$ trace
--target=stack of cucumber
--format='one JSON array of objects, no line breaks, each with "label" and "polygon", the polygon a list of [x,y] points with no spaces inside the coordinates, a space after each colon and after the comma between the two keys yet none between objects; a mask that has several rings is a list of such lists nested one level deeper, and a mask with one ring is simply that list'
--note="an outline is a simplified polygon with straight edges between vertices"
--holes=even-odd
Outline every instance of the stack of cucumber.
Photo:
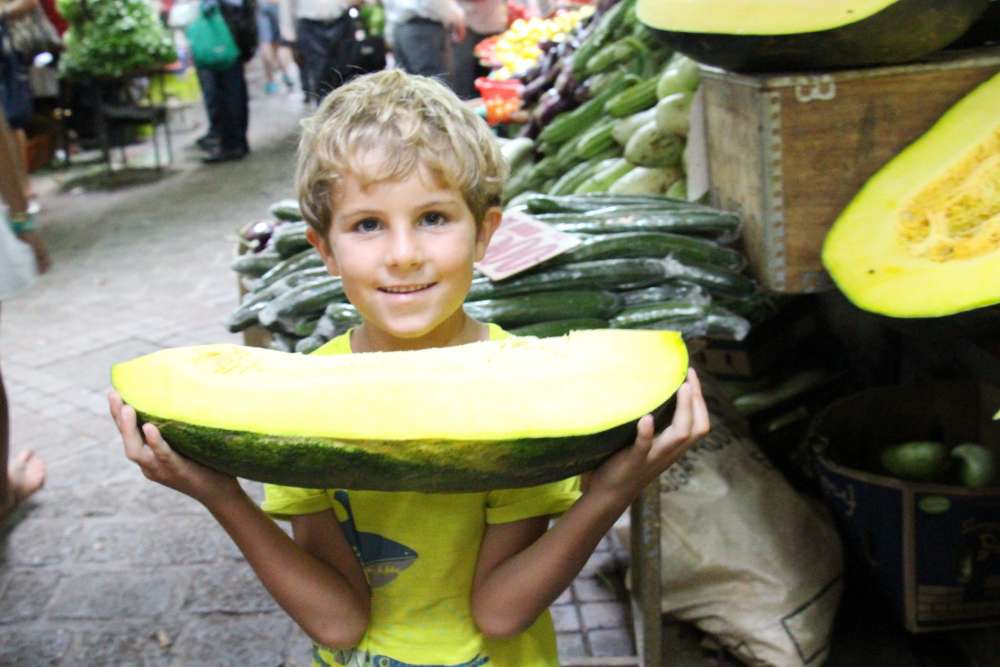
[{"label": "stack of cucumber", "polygon": [[[771,298],[744,274],[745,256],[727,245],[740,233],[738,216],[706,206],[660,196],[594,194],[554,196],[528,192],[509,204],[508,210],[523,211],[583,240],[579,246],[527,271],[497,282],[477,273],[467,296],[466,312],[479,320],[497,323],[519,335],[554,336],[581,328],[655,328],[679,330],[687,337],[738,340],[746,336],[751,326],[775,312]],[[340,280],[328,274],[318,255],[306,239],[304,221],[290,221],[278,226],[261,252],[238,257],[233,264],[249,291],[227,322],[230,331],[237,332],[256,325],[270,330],[274,349],[308,353],[361,321],[356,309],[346,301]],[[294,217],[295,208],[281,202],[283,216]]]},{"label": "stack of cucumber", "polygon": [[684,158],[692,99],[700,81],[698,64],[662,45],[635,16],[635,0],[619,0],[581,29],[575,49],[565,49],[558,64],[559,73],[531,110],[531,121],[508,149],[511,177],[504,192],[507,201],[528,190],[554,195],[603,193],[664,195],[678,199],[686,199]]}]

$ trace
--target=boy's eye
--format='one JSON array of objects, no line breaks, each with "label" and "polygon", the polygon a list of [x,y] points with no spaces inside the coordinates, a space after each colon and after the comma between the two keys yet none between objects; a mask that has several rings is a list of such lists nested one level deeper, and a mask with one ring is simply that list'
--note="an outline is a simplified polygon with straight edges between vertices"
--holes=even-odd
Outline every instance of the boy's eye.
[{"label": "boy's eye", "polygon": [[443,224],[446,220],[445,216],[438,212],[427,212],[421,216],[421,223],[425,225],[432,226]]},{"label": "boy's eye", "polygon": [[366,218],[355,223],[355,230],[362,232],[370,232],[377,231],[380,227],[381,223],[377,219],[371,218]]}]

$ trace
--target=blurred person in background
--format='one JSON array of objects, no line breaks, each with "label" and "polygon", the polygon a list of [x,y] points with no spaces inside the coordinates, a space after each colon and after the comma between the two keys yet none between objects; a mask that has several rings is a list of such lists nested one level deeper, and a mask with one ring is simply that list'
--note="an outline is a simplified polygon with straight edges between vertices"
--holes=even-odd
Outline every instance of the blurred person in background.
[{"label": "blurred person in background", "polygon": [[276,74],[280,73],[282,81],[289,92],[294,86],[288,71],[289,62],[288,49],[284,47],[281,35],[280,24],[280,13],[279,0],[260,0],[257,18],[261,60],[264,67],[265,79],[265,94],[274,94],[279,90],[278,84],[275,80]]},{"label": "blurred person in background", "polygon": [[465,14],[465,38],[453,44],[449,75],[451,88],[462,99],[469,99],[479,96],[474,86],[474,80],[478,77],[488,75],[488,69],[482,66],[474,54],[474,49],[477,44],[488,37],[501,33],[507,28],[507,0],[458,0]]},{"label": "blurred person in background", "polygon": [[300,63],[300,81],[308,103],[318,104],[326,94],[346,81],[356,45],[353,33],[353,21],[347,12],[358,0],[296,0],[296,32]]},{"label": "blurred person in background", "polygon": [[447,80],[451,41],[462,42],[466,35],[466,23],[465,12],[456,0],[384,0],[387,21],[390,26],[392,50],[396,63],[406,72]]},{"label": "blurred person in background", "polygon": [[10,39],[8,25],[33,11],[39,6],[38,0],[0,0],[0,104],[7,120],[6,126],[13,129],[13,135],[17,150],[14,160],[8,166],[12,171],[2,177],[13,178],[20,188],[24,197],[30,200],[33,196],[24,160],[27,150],[27,138],[25,130],[32,117],[32,95],[29,76],[30,59],[27,55],[16,52]]},{"label": "blurred person in background", "polygon": [[[50,262],[46,247],[34,227],[33,215],[28,211],[28,202],[17,174],[20,158],[16,140],[7,123],[4,112],[0,111],[0,197],[6,207],[6,216],[1,216],[0,224],[9,224],[16,237],[30,246],[33,251],[38,272],[42,273],[48,270]],[[33,450],[23,450],[11,459],[10,454],[10,431],[8,403],[2,378],[0,373],[0,526],[17,507],[43,486],[46,476],[46,464]],[[11,281],[4,280],[4,272],[14,270],[6,263],[0,263],[0,287]],[[8,298],[14,294],[0,293],[0,298]]]}]

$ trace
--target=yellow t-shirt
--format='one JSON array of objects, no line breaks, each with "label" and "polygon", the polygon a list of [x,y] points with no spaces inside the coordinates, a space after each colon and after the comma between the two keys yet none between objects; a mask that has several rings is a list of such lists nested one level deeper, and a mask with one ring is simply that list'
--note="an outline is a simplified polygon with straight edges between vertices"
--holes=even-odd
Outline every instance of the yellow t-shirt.
[{"label": "yellow t-shirt", "polygon": [[[307,489],[265,484],[264,511],[277,519],[333,509],[348,540],[361,561],[371,589],[371,615],[368,630],[358,646],[347,652],[315,646],[313,667],[340,665],[359,667],[559,667],[554,628],[547,610],[530,628],[515,637],[502,640],[488,640],[476,629],[471,612],[471,589],[479,548],[487,525],[563,513],[581,496],[578,476],[557,482],[528,488],[471,493],[432,494],[411,492],[351,491],[340,489]],[[349,331],[316,350],[313,354],[351,354]],[[491,340],[510,336],[496,325],[490,325]]]}]

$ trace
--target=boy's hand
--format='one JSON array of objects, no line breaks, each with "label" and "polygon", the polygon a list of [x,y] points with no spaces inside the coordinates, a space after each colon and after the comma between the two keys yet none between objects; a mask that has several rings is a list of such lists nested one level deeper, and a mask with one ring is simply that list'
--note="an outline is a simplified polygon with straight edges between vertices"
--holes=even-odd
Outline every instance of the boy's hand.
[{"label": "boy's hand", "polygon": [[146,424],[139,430],[135,409],[125,403],[117,392],[112,391],[108,394],[110,411],[123,440],[126,457],[139,466],[144,476],[153,481],[174,489],[191,497],[209,507],[214,503],[225,499],[235,492],[239,492],[240,488],[235,478],[201,465],[174,452],[154,425]]},{"label": "boy's hand", "polygon": [[645,415],[638,422],[636,439],[632,446],[622,449],[591,473],[586,483],[587,492],[597,492],[606,494],[627,504],[631,503],[647,484],[658,478],[660,474],[681,457],[688,447],[709,432],[709,417],[696,372],[689,368],[687,380],[679,389],[676,396],[676,405],[672,422],[668,427],[654,437],[654,423],[651,415]]}]

